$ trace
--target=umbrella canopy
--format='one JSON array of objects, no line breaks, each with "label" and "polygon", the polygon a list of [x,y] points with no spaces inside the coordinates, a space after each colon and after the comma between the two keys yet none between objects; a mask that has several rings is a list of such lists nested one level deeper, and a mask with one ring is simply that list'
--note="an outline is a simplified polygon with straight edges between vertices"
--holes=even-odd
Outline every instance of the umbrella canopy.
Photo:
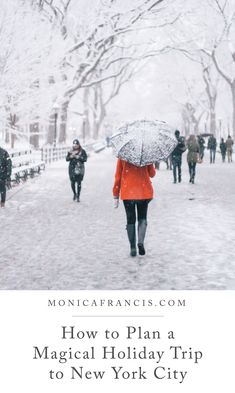
[{"label": "umbrella canopy", "polygon": [[208,137],[214,135],[211,133],[203,133],[199,135],[202,137]]},{"label": "umbrella canopy", "polygon": [[110,139],[110,142],[113,147],[118,158],[122,159],[137,166],[144,166],[156,162],[167,159],[178,143],[174,135],[174,131],[167,123],[160,121],[141,120],[127,124],[119,129],[117,134],[113,135]]}]

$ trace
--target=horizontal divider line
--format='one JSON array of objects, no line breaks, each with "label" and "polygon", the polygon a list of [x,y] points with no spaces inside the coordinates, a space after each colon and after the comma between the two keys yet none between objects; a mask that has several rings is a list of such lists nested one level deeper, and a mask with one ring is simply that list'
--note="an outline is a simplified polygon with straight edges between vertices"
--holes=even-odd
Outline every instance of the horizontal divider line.
[{"label": "horizontal divider line", "polygon": [[72,317],[101,317],[110,318],[115,317],[113,318],[122,317],[130,317],[147,318],[145,317],[151,318],[160,317],[164,317],[164,315],[72,315]]}]

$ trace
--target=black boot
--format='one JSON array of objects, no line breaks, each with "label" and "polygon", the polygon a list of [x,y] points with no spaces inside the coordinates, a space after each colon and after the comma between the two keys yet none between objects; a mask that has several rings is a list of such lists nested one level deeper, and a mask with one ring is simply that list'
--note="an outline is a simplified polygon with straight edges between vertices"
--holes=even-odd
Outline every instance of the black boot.
[{"label": "black boot", "polygon": [[143,244],[139,243],[138,244],[139,255],[145,255],[145,249]]},{"label": "black boot", "polygon": [[77,202],[80,202],[80,196],[81,188],[81,184],[78,184],[77,191]]},{"label": "black boot", "polygon": [[145,255],[144,241],[147,227],[147,220],[145,219],[140,219],[138,223],[138,244],[139,254],[141,255]]},{"label": "black boot", "polygon": [[129,241],[131,250],[130,253],[131,256],[136,256],[136,235],[135,224],[127,224],[127,228],[126,226]]}]

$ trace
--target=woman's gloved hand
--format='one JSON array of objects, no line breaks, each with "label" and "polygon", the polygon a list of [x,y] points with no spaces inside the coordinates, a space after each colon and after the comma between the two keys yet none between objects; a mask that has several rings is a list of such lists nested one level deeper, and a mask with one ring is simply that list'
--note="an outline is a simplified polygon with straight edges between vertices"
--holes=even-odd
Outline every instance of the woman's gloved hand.
[{"label": "woman's gloved hand", "polygon": [[119,198],[114,198],[114,208],[118,208],[119,204]]}]

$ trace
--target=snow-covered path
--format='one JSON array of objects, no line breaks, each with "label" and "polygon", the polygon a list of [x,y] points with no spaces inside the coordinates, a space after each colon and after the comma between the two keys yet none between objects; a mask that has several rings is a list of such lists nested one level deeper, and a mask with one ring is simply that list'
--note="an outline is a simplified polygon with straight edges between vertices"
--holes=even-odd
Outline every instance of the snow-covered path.
[{"label": "snow-covered path", "polygon": [[153,182],[156,197],[149,206],[149,222],[146,242],[147,256],[131,258],[126,237],[124,208],[121,203],[118,210],[114,210],[111,192],[116,161],[110,149],[91,157],[87,163],[80,204],[72,201],[72,195],[68,178],[66,161],[54,164],[40,177],[27,182],[24,187],[9,192],[6,208],[0,210],[1,232],[0,273],[0,289],[7,289],[167,289],[235,289],[235,165],[221,164],[219,156],[215,165],[208,164],[208,160],[197,167],[196,185],[189,184],[186,162],[183,171],[183,182],[176,185],[172,183],[172,172],[166,170],[163,163]]}]

